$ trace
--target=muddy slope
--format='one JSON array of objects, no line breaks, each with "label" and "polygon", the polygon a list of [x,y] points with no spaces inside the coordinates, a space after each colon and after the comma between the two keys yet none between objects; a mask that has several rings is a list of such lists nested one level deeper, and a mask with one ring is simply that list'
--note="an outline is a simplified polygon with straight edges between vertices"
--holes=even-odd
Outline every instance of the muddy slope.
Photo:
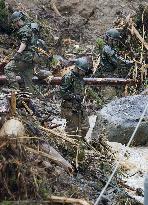
[{"label": "muddy slope", "polygon": [[[43,18],[47,20],[49,24],[52,28],[52,33],[55,34],[57,29],[61,28],[62,35],[69,35],[77,40],[85,40],[93,42],[98,36],[103,34],[106,29],[110,28],[117,17],[123,15],[128,15],[129,13],[134,14],[135,10],[138,8],[139,4],[148,4],[147,0],[141,0],[140,2],[137,0],[104,0],[56,0],[52,1],[42,0],[33,1],[27,0],[21,0],[16,5],[16,1],[10,0],[7,2],[12,5],[14,8],[25,9],[26,12],[32,12],[39,20]],[[57,14],[53,8],[53,4],[57,8],[61,16]],[[71,29],[73,31],[71,34]]]}]

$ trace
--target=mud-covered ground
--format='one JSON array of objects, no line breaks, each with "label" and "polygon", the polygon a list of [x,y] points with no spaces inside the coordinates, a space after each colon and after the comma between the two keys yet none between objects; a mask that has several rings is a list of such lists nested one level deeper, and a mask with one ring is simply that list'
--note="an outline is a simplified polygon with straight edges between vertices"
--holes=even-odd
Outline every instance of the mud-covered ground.
[{"label": "mud-covered ground", "polygon": [[147,0],[140,0],[142,1],[134,0],[91,0],[54,0],[50,1],[46,0],[22,0],[16,1],[12,0],[8,0],[8,3],[14,7],[12,8],[22,9],[29,13],[36,18],[42,22],[47,22],[48,26],[50,26],[50,34],[55,36],[70,37],[73,39],[80,41],[87,42],[87,44],[94,42],[98,36],[102,35],[106,30],[112,26],[117,17],[126,16],[129,14],[134,15],[136,10],[139,6],[140,3],[145,5],[148,3]]},{"label": "mud-covered ground", "polygon": [[[133,1],[109,0],[104,1],[100,0],[60,0],[54,1],[40,0],[22,0],[16,1],[12,0],[7,1],[15,11],[15,9],[25,11],[29,16],[34,18],[39,21],[44,30],[43,35],[51,49],[53,43],[56,53],[65,46],[71,44],[71,41],[62,41],[63,39],[70,38],[80,43],[91,44],[95,44],[96,38],[104,33],[106,29],[110,28],[117,16],[132,14],[134,13],[139,4],[138,0]],[[100,144],[100,151],[96,152],[92,147],[85,145],[85,160],[79,162],[79,169],[75,170],[75,176],[70,176],[62,169],[55,166],[51,178],[48,177],[49,182],[48,187],[48,194],[63,195],[70,197],[83,198],[93,203],[98,196],[107,179],[111,172],[112,166],[110,163],[112,158],[112,154],[108,152],[108,146],[107,148]],[[108,188],[105,194],[104,201],[102,204],[118,204],[120,205],[125,204],[127,194],[116,183],[116,178]],[[54,148],[58,150],[65,159],[68,160],[75,165],[76,157],[76,149],[70,149],[71,147],[66,144],[62,144],[54,139],[48,141]],[[37,112],[33,114],[38,117],[39,124],[44,122],[46,118],[42,119],[44,117],[46,106],[44,105],[38,108],[36,101],[35,103]],[[58,106],[51,109],[51,111],[55,110],[54,116],[59,117],[58,113],[55,111],[59,111],[59,103]],[[54,96],[49,103],[48,110],[50,105],[54,104],[59,98],[55,99]],[[5,36],[4,37],[3,46],[8,39],[10,38]],[[8,42],[8,47],[12,48],[12,42]],[[10,52],[5,50],[4,56]],[[121,198],[121,202],[118,201],[118,195]],[[139,3],[146,3],[146,1],[142,1]],[[29,113],[25,111],[27,117]],[[54,120],[52,115],[50,120]],[[47,110],[47,114],[51,112]],[[41,114],[41,118],[37,114]],[[22,114],[24,109],[23,107]]]}]

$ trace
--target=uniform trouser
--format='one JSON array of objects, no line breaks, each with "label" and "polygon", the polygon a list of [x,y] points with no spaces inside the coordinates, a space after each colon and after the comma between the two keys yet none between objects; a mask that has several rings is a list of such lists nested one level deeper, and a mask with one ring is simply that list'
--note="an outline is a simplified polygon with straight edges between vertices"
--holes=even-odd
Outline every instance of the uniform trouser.
[{"label": "uniform trouser", "polygon": [[77,110],[73,108],[73,105],[68,102],[63,101],[61,107],[61,112],[62,118],[66,119],[66,126],[65,130],[67,134],[72,135],[79,135],[83,137],[83,139],[86,135],[88,131],[89,127],[89,122],[87,113],[85,107],[82,107],[81,104],[79,105]]},{"label": "uniform trouser", "polygon": [[30,92],[34,93],[34,88],[32,80],[33,74],[33,70],[34,64],[32,63],[11,60],[5,67],[5,71],[4,71],[8,81],[9,81],[9,86],[10,88],[19,89],[19,85],[16,79],[16,75],[20,75],[25,85],[25,89]]}]

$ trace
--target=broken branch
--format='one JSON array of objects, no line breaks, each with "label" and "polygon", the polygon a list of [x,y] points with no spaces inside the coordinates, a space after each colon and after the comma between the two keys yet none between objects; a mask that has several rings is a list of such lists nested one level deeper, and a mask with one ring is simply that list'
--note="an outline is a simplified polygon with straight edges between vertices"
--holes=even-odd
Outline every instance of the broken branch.
[{"label": "broken branch", "polygon": [[80,199],[70,198],[55,196],[49,196],[48,199],[54,203],[59,203],[70,204],[85,205],[91,205],[89,203],[84,200]]},{"label": "broken branch", "polygon": [[72,173],[73,172],[73,168],[71,164],[62,157],[55,149],[50,146],[50,153],[47,154],[47,153],[40,151],[36,151],[36,150],[26,146],[27,147],[25,147],[27,151],[28,149],[28,151],[38,155],[42,155],[42,156],[47,158],[57,164],[63,167],[68,173]]}]

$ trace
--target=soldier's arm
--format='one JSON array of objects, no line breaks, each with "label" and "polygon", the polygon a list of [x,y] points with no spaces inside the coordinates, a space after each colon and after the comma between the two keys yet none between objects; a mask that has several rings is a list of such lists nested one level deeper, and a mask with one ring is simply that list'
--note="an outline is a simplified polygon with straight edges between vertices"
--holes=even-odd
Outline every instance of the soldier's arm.
[{"label": "soldier's arm", "polygon": [[31,41],[31,34],[32,34],[30,29],[28,29],[30,28],[26,26],[22,28],[21,28],[17,34],[19,39],[20,39],[21,43],[19,48],[15,55],[14,54],[14,58],[13,59],[17,61],[19,61],[21,59],[21,55],[26,48],[29,44]]},{"label": "soldier's arm", "polygon": [[18,33],[18,36],[21,42],[21,44],[18,51],[20,53],[22,53],[25,49],[31,42],[32,32],[30,28],[28,27],[30,26],[26,26],[22,28],[21,28]]},{"label": "soldier's arm", "polygon": [[25,50],[26,46],[26,44],[25,43],[21,43],[21,44],[17,52],[20,53],[21,53]]},{"label": "soldier's arm", "polygon": [[62,79],[60,90],[61,95],[63,99],[67,100],[71,100],[73,97],[72,89],[73,83],[73,78],[69,75],[65,75]]},{"label": "soldier's arm", "polygon": [[111,46],[110,48],[109,46],[105,48],[105,52],[108,57],[109,62],[115,66],[116,67],[121,64],[123,64],[129,66],[132,64],[132,61],[126,60],[120,56],[116,54],[114,50],[112,48],[111,50]]}]

